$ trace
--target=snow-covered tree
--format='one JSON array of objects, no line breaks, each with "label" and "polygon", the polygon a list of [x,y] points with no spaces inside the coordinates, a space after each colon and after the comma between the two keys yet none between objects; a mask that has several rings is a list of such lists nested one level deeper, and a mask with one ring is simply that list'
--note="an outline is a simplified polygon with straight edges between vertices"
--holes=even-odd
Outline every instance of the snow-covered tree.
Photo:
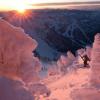
[{"label": "snow-covered tree", "polygon": [[0,19],[0,75],[5,76],[12,78],[16,77],[22,79],[25,83],[38,81],[39,77],[38,78],[38,73],[41,67],[41,65],[38,59],[34,57],[33,51],[37,46],[37,42],[26,34],[24,32],[21,28],[18,28],[11,25],[7,22],[2,19]]},{"label": "snow-covered tree", "polygon": [[60,71],[64,73],[66,72],[68,67],[72,64],[75,59],[74,55],[69,51],[68,51],[66,56],[62,55],[61,56],[59,60],[58,59],[57,64],[58,66]]},{"label": "snow-covered tree", "polygon": [[[34,57],[34,53],[33,52],[37,46],[37,42],[28,35],[23,32],[25,31],[20,28],[16,27],[15,27],[10,24],[4,20],[2,19],[0,19],[0,100],[34,100],[34,93],[31,92],[35,89],[37,89],[38,90],[33,92],[36,92],[35,95],[38,91],[40,94],[41,90],[45,89],[44,90],[44,92],[42,91],[44,94],[45,92],[48,96],[50,93],[48,92],[50,92],[46,86],[39,83],[40,78],[39,76],[39,72],[41,69],[41,64],[38,58]],[[32,88],[31,86],[32,84]]]},{"label": "snow-covered tree", "polygon": [[48,69],[48,77],[51,76],[53,76],[59,74],[59,69],[55,61],[54,63],[53,61],[52,65],[51,63]]}]

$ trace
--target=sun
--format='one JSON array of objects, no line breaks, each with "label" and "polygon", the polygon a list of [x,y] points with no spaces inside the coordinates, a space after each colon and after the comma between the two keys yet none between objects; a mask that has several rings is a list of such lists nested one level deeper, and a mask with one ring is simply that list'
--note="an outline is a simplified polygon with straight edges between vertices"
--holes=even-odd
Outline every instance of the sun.
[{"label": "sun", "polygon": [[24,14],[26,10],[27,9],[20,8],[22,9],[17,9],[17,12],[21,13],[19,14]]},{"label": "sun", "polygon": [[23,14],[24,14],[27,8],[26,9],[26,5],[22,4],[24,5],[19,4],[21,5],[17,5],[15,9],[18,13]]},{"label": "sun", "polygon": [[16,21],[17,20],[21,25],[21,23],[26,21],[30,18],[32,17],[32,11],[30,9],[30,5],[26,4],[28,3],[23,2],[19,2],[15,0],[17,2],[13,3],[13,4],[14,5],[10,4],[12,6],[9,6],[13,9],[11,9],[12,13],[12,16],[10,20],[15,20]]}]

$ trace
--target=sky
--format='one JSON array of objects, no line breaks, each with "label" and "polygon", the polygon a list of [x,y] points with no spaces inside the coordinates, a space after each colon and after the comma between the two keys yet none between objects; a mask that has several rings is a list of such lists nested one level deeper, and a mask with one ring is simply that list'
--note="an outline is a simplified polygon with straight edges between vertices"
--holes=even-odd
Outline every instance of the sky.
[{"label": "sky", "polygon": [[37,2],[43,3],[41,2],[48,2],[46,3],[51,2],[84,2],[88,1],[86,2],[91,1],[100,1],[100,0],[0,0],[0,2],[10,2],[14,1],[12,2],[16,1],[20,1],[21,3],[21,1],[26,2],[34,2],[32,3]]},{"label": "sky", "polygon": [[[86,2],[95,1],[95,0],[0,0],[0,10],[8,10],[19,9],[28,8],[28,6],[27,4],[33,4],[40,3],[38,4],[43,3],[54,3],[67,2]],[[100,1],[100,0],[96,0],[97,1]],[[27,7],[25,7],[26,5]]]},{"label": "sky", "polygon": [[[28,2],[39,3],[50,3],[63,2],[84,2],[95,1],[97,0],[27,0]],[[100,0],[98,0],[96,1],[100,1]]]}]

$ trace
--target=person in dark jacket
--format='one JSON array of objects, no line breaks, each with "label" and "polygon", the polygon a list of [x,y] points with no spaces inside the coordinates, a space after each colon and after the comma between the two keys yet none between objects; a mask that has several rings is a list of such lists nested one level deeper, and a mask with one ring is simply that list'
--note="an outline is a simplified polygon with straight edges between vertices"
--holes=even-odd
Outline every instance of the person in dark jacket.
[{"label": "person in dark jacket", "polygon": [[84,67],[89,67],[88,61],[90,61],[89,57],[85,54],[85,55],[81,57],[83,59]]},{"label": "person in dark jacket", "polygon": [[82,58],[84,65],[84,67],[90,67],[88,63],[88,61],[90,61],[89,57],[85,54],[86,55],[81,56],[80,54],[81,59]]}]

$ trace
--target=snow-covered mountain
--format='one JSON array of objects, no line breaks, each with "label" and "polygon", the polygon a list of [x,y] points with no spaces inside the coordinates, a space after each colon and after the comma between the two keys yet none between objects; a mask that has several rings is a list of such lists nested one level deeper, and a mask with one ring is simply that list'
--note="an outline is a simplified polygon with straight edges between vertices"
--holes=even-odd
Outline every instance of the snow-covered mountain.
[{"label": "snow-covered mountain", "polygon": [[[30,34],[33,38],[37,40],[39,45],[38,46],[36,51],[36,55],[37,55],[43,59],[49,59],[54,60],[58,58],[61,53],[64,53],[68,51],[69,50],[75,53],[76,50],[80,48],[84,48],[87,45],[91,45],[93,41],[93,36],[94,38],[95,33],[100,32],[100,11],[98,10],[92,10],[88,11],[82,10],[68,10],[64,9],[64,10],[59,9],[59,10],[50,9],[48,10],[29,10],[27,15],[23,16],[25,15],[20,16],[14,12],[3,13],[3,18],[11,23],[16,26],[20,26],[24,29],[26,33]],[[45,50],[45,54],[44,52]]]}]

